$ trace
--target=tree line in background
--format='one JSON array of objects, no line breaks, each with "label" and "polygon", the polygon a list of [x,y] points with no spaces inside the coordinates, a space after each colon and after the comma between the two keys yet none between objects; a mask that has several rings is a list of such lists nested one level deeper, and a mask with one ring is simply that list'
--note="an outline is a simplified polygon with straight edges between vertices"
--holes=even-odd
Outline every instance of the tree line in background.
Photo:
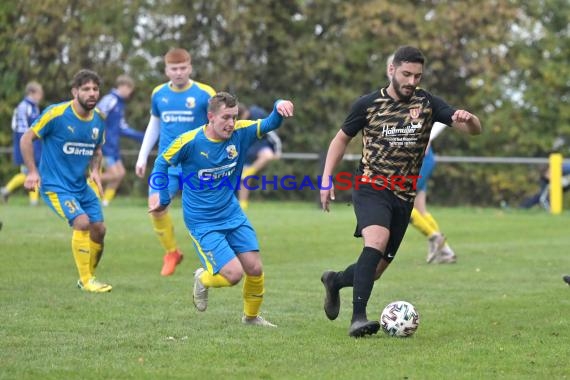
[{"label": "tree line in background", "polygon": [[[5,0],[0,11],[0,121],[0,146],[9,146],[11,138],[10,122],[13,109],[22,97],[25,84],[30,80],[40,80],[46,93],[45,105],[70,99],[69,82],[74,73],[81,68],[95,69],[104,79],[104,93],[111,88],[117,75],[126,72],[137,81],[136,92],[127,109],[128,122],[143,131],[148,121],[151,90],[164,81],[162,55],[172,46],[186,47],[192,54],[195,79],[236,94],[242,102],[270,108],[277,97],[295,100],[297,116],[287,122],[281,130],[285,152],[323,152],[343,121],[353,101],[359,96],[386,84],[385,60],[399,45],[410,44],[420,47],[428,59],[422,86],[445,99],[451,104],[474,112],[483,120],[484,134],[475,139],[467,139],[455,133],[445,133],[434,143],[437,153],[449,155],[546,157],[556,136],[570,134],[570,10],[566,0],[406,0],[397,2],[386,0],[225,0],[123,0],[46,0],[39,2],[28,0]],[[531,189],[536,181],[536,166],[440,165],[434,178],[439,184],[431,190],[432,200],[449,203],[495,204],[502,199],[515,199]],[[281,161],[269,170],[292,174],[306,174],[307,162]],[[0,155],[0,179],[5,180],[14,171],[8,155]],[[135,158],[126,158],[127,167],[133,167]],[[130,191],[134,183],[130,180],[123,189]],[[360,148],[356,142],[350,149],[356,154]],[[292,197],[296,195],[263,194],[267,196]]]}]

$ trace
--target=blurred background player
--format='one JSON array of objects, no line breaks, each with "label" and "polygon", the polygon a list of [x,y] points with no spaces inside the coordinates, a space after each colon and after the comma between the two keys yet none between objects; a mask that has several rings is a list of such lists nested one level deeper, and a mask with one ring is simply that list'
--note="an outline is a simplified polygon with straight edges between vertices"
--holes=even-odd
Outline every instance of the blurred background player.
[{"label": "blurred background player", "polygon": [[[269,162],[280,158],[282,151],[282,145],[281,140],[275,131],[271,131],[260,139],[253,143],[246,153],[246,161],[241,178],[242,182],[238,194],[240,206],[243,210],[247,210],[250,190],[245,184],[245,179],[250,176],[254,176],[267,166]],[[255,105],[250,106],[252,107],[240,106],[240,115],[237,117],[241,120],[255,120],[267,118],[268,114],[264,109]],[[253,179],[249,179],[246,183],[250,186]]]},{"label": "blurred background player", "polygon": [[[207,113],[209,99],[215,94],[213,88],[207,85],[190,79],[192,71],[191,56],[187,50],[179,48],[173,48],[164,55],[165,73],[170,81],[156,87],[153,91],[151,97],[151,114],[138,157],[136,165],[136,173],[140,178],[144,178],[148,157],[158,139],[158,150],[160,154],[176,138],[183,133],[207,124],[208,120]],[[163,210],[150,212],[153,228],[159,240],[165,251],[161,275],[168,276],[173,274],[177,265],[182,261],[183,255],[177,245],[172,221],[167,208]],[[171,198],[180,191],[179,180],[181,167],[169,167],[168,174],[168,186]],[[149,206],[158,202],[159,192],[150,185],[148,202]]]},{"label": "blurred background player", "polygon": [[127,137],[139,142],[143,141],[144,133],[131,128],[129,126],[125,119],[125,110],[126,102],[133,93],[135,86],[133,79],[127,75],[119,75],[116,80],[116,87],[101,99],[97,106],[105,117],[106,127],[105,143],[102,149],[104,164],[105,169],[101,177],[102,182],[106,184],[102,198],[102,205],[107,207],[114,197],[125,175],[125,169],[120,156],[120,141],[121,137]]},{"label": "blurred background player", "polygon": [[[22,155],[29,170],[24,186],[30,191],[40,185],[40,192],[44,200],[57,215],[66,220],[73,230],[71,242],[72,251],[80,278],[77,285],[81,290],[97,293],[108,292],[112,289],[111,285],[100,282],[95,279],[95,270],[102,256],[105,232],[101,204],[96,194],[86,181],[86,172],[89,167],[91,172],[90,179],[101,189],[99,174],[102,155],[101,148],[104,142],[105,121],[96,108],[101,80],[97,73],[89,70],[80,70],[74,77],[71,85],[73,100],[53,105],[46,109],[21,139]],[[40,138],[43,142],[39,171],[35,164],[33,141]]]},{"label": "blurred background player", "polygon": [[417,183],[417,194],[415,199],[410,221],[413,226],[428,238],[428,246],[427,263],[455,263],[457,259],[456,255],[447,242],[445,236],[441,231],[437,222],[427,209],[427,190],[428,182],[436,165],[436,161],[435,154],[431,146],[432,141],[448,126],[444,124],[436,122],[433,126],[430,134],[430,138],[424,159],[420,171],[420,177]]},{"label": "blurred background player", "polygon": [[[550,201],[549,197],[550,193],[550,169],[547,167],[541,171],[540,182],[540,188],[538,192],[527,198],[520,205],[521,208],[531,208],[537,205],[539,205],[549,212],[550,208]],[[570,190],[570,164],[563,164],[562,169],[562,177],[561,181],[563,192],[566,192]]]},{"label": "blurred background player", "polygon": [[[12,120],[13,140],[13,159],[15,166],[20,167],[20,172],[12,177],[5,186],[0,189],[0,198],[3,202],[7,201],[10,194],[15,190],[24,184],[28,170],[24,163],[20,147],[20,139],[33,123],[40,116],[40,110],[39,105],[43,98],[44,94],[42,86],[38,82],[32,81],[27,84],[25,90],[25,97],[18,105],[15,109]],[[39,165],[39,161],[41,156],[41,141],[37,139],[34,143],[34,157],[36,166]],[[30,205],[37,205],[39,197],[37,189],[29,191],[29,197]]]},{"label": "blurred background player", "polygon": [[[550,193],[550,168],[546,166],[540,169],[540,188],[536,193],[522,201],[520,205],[521,208],[531,208],[537,205],[542,206],[545,210],[550,211],[550,201],[549,197]],[[556,153],[560,153],[568,156],[568,150],[567,137],[559,136],[553,142],[551,153],[550,151],[549,154]],[[565,163],[562,167],[562,186],[563,192],[570,191],[570,164]]]}]

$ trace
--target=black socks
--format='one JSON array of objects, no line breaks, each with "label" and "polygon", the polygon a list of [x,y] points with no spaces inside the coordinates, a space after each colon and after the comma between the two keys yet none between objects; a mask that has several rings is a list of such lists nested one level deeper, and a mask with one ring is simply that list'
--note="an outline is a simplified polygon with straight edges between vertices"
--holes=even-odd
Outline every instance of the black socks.
[{"label": "black socks", "polygon": [[353,288],[353,314],[352,321],[367,318],[366,313],[366,309],[367,303],[372,291],[377,266],[383,256],[383,252],[371,247],[364,247],[362,252],[356,263],[348,267],[344,274],[352,267],[354,271]]}]

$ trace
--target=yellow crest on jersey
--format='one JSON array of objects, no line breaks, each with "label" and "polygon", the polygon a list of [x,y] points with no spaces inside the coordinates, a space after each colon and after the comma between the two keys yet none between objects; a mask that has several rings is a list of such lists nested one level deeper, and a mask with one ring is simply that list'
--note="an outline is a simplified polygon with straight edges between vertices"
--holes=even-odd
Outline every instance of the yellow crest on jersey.
[{"label": "yellow crest on jersey", "polygon": [[186,100],[186,104],[185,104],[187,108],[194,108],[196,105],[196,99],[193,97],[188,97]]},{"label": "yellow crest on jersey", "polygon": [[419,108],[412,108],[409,110],[410,116],[412,119],[413,120],[418,119],[421,113],[421,107],[417,107]]},{"label": "yellow crest on jersey", "polygon": [[228,154],[227,158],[228,157],[230,159],[235,159],[238,155],[237,149],[236,149],[235,145],[232,144],[227,147],[226,150]]},{"label": "yellow crest on jersey", "polygon": [[99,136],[99,128],[93,128],[92,133],[92,138],[93,140],[97,140]]}]

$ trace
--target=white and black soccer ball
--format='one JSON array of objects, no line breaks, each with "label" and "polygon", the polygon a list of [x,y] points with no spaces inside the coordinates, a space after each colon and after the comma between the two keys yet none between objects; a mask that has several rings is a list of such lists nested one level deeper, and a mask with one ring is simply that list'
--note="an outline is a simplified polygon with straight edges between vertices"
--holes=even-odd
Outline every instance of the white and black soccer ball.
[{"label": "white and black soccer ball", "polygon": [[385,333],[391,336],[402,337],[407,337],[413,335],[416,331],[419,325],[420,317],[416,309],[411,303],[404,301],[395,301],[387,305],[381,313],[380,322],[382,328]]}]

